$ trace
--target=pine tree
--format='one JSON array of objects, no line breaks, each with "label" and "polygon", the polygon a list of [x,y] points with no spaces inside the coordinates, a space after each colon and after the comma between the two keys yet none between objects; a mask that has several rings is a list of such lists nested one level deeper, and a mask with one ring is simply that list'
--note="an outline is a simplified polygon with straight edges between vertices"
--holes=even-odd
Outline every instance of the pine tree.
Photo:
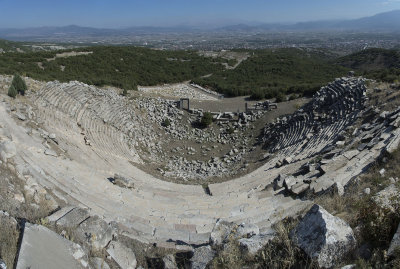
[{"label": "pine tree", "polygon": [[201,119],[201,125],[205,128],[212,124],[213,118],[212,114],[209,112],[205,112],[202,118]]},{"label": "pine tree", "polygon": [[13,85],[12,84],[9,88],[8,92],[8,96],[13,97],[11,98],[15,98],[18,92],[17,91]]},{"label": "pine tree", "polygon": [[22,79],[20,75],[16,74],[15,74],[12,81],[12,86],[14,86],[14,87],[19,94],[24,95],[27,88],[25,81]]}]

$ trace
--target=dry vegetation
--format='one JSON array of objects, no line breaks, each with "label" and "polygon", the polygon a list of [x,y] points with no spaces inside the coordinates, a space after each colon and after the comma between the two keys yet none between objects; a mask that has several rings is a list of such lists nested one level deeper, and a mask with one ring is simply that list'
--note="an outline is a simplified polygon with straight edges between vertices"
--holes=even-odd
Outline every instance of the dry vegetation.
[{"label": "dry vegetation", "polygon": [[[355,180],[351,185],[347,187],[344,195],[340,196],[335,192],[323,195],[317,198],[316,202],[324,207],[330,213],[343,219],[351,225],[356,234],[359,249],[348,263],[355,262],[362,268],[381,268],[385,266],[391,267],[399,263],[400,259],[399,252],[393,261],[388,260],[386,252],[400,221],[400,208],[397,206],[394,211],[380,207],[374,202],[372,198],[375,194],[391,184],[394,178],[400,174],[400,168],[398,165],[400,161],[400,149],[392,154],[388,154],[372,166],[368,172]],[[379,172],[383,167],[386,171],[383,177]],[[370,195],[364,192],[368,187],[370,190]],[[400,188],[400,180],[395,184]],[[400,199],[398,196],[392,199]],[[398,204],[393,201],[394,205]]]},{"label": "dry vegetation", "polygon": [[293,244],[292,240],[290,238],[290,231],[298,224],[298,219],[291,219],[285,219],[274,226],[276,233],[276,237],[260,250],[256,255],[252,256],[245,252],[241,248],[239,242],[234,236],[234,231],[230,236],[227,244],[217,250],[217,255],[212,262],[212,268],[260,268],[288,269],[291,268],[318,268],[317,264],[310,260],[302,250]]},{"label": "dry vegetation", "polygon": [[[400,268],[400,249],[395,252],[395,257],[391,259],[387,257],[386,252],[400,222],[400,208],[398,207],[393,211],[379,207],[372,198],[375,194],[391,184],[390,179],[400,175],[400,149],[394,153],[386,155],[372,166],[367,173],[356,179],[347,187],[344,195],[340,196],[335,190],[315,198],[315,202],[323,207],[332,214],[348,222],[355,232],[358,244],[357,248],[339,267],[349,264],[355,264],[357,268]],[[224,248],[217,249],[217,255],[212,264],[212,268],[318,268],[318,265],[308,258],[303,251],[294,245],[290,238],[290,231],[298,224],[298,219],[285,219],[274,227],[277,236],[254,256],[250,256],[242,251],[238,242],[232,234]],[[383,167],[386,171],[383,177],[379,172]],[[366,188],[370,188],[370,194],[363,193]],[[400,180],[396,184],[400,189]]]},{"label": "dry vegetation", "polygon": [[4,260],[5,262],[10,268],[14,268],[14,264],[16,256],[18,249],[18,242],[20,235],[19,227],[17,223],[12,219],[8,217],[0,215],[0,258]]},{"label": "dry vegetation", "polygon": [[[4,167],[0,167],[0,211],[3,211],[10,215],[10,217],[0,212],[0,258],[4,260],[9,268],[14,268],[15,258],[17,254],[19,241],[21,233],[20,229],[22,224],[26,221],[33,223],[39,223],[42,218],[49,215],[51,211],[46,201],[42,200],[36,204],[33,198],[25,195],[21,190],[24,190],[25,183],[11,171],[3,166]],[[23,198],[22,202],[17,200],[16,197]]]}]

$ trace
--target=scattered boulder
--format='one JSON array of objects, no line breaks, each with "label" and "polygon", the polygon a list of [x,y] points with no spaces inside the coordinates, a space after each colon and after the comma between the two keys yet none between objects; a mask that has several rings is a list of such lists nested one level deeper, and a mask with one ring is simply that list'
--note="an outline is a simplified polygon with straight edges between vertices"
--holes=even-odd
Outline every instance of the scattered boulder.
[{"label": "scattered boulder", "polygon": [[6,141],[1,143],[0,144],[0,156],[2,161],[7,162],[7,159],[11,158],[15,156],[17,152],[16,151],[16,147],[14,142],[12,141]]},{"label": "scattered boulder", "polygon": [[260,233],[259,228],[257,225],[253,224],[248,224],[242,223],[244,224],[240,224],[237,229],[235,234],[237,238],[247,237],[251,237]]},{"label": "scattered boulder", "polygon": [[206,268],[207,264],[213,259],[215,255],[215,251],[212,250],[210,246],[206,246],[202,247],[194,249],[193,253],[194,253],[192,258],[190,259],[192,267],[190,268],[195,269],[202,269]]},{"label": "scattered boulder", "polygon": [[283,164],[288,164],[292,163],[293,159],[292,157],[287,157],[283,159]]},{"label": "scattered boulder", "polygon": [[7,269],[6,263],[2,260],[0,258],[0,269]]},{"label": "scattered boulder", "polygon": [[107,252],[121,268],[126,269],[135,269],[137,265],[137,262],[136,257],[134,252],[125,246],[121,243],[117,241],[112,241],[109,245],[107,249]]},{"label": "scattered boulder", "polygon": [[323,208],[319,205],[315,204],[291,233],[291,239],[311,258],[317,261],[320,267],[331,268],[352,250],[357,243],[352,230],[349,225],[342,220],[330,214]]},{"label": "scattered boulder", "polygon": [[356,265],[354,264],[350,264],[352,265],[347,265],[340,268],[342,269],[351,269],[356,268]]},{"label": "scattered boulder", "polygon": [[390,210],[394,213],[400,206],[400,190],[393,184],[383,190],[377,193],[373,198],[374,202],[379,206],[386,209]]},{"label": "scattered boulder", "polygon": [[120,187],[129,188],[134,188],[134,183],[132,179],[125,177],[119,174],[115,174],[114,177],[114,184]]},{"label": "scattered boulder", "polygon": [[58,154],[54,151],[50,149],[46,149],[44,152],[44,154],[49,156],[58,157]]},{"label": "scattered boulder", "polygon": [[218,220],[215,226],[212,231],[210,236],[211,242],[215,245],[219,245],[225,242],[235,226],[235,225],[236,224],[225,221]]},{"label": "scattered boulder", "polygon": [[283,188],[285,178],[288,176],[284,174],[279,174],[277,178],[276,178],[274,182],[275,184],[274,189],[277,190]]},{"label": "scattered boulder", "polygon": [[26,116],[24,114],[20,113],[16,113],[17,118],[22,121],[25,121],[26,120]]},{"label": "scattered boulder", "polygon": [[334,188],[336,192],[339,196],[343,196],[345,192],[344,189],[343,185],[339,182],[337,182],[334,184]]},{"label": "scattered boulder", "polygon": [[81,240],[86,242],[95,249],[100,250],[106,247],[116,233],[116,227],[113,227],[113,225],[108,224],[98,216],[93,216],[95,217],[91,217],[80,224],[76,231]]}]

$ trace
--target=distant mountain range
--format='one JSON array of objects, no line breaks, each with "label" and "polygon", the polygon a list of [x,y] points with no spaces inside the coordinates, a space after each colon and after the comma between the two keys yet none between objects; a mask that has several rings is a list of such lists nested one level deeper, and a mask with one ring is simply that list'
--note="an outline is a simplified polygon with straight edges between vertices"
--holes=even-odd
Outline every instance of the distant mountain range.
[{"label": "distant mountain range", "polygon": [[250,26],[243,24],[229,26],[221,28],[222,30],[231,31],[303,31],[320,31],[324,30],[339,31],[382,31],[391,32],[396,31],[400,32],[400,9],[388,12],[382,13],[369,17],[351,20],[335,20],[302,22],[291,24],[262,24],[254,26]]},{"label": "distant mountain range", "polygon": [[275,23],[252,25],[243,24],[233,25],[211,29],[203,29],[199,27],[184,27],[180,26],[174,27],[133,27],[121,29],[103,29],[77,26],[73,25],[61,27],[44,27],[17,29],[0,29],[0,38],[18,41],[30,41],[51,39],[76,38],[88,37],[92,38],[111,37],[118,37],[137,35],[166,34],[177,33],[226,32],[224,33],[235,32],[250,32],[291,31],[301,32],[312,31],[337,31],[388,32],[400,32],[400,9],[388,12],[382,13],[369,17],[351,20],[321,21],[302,22],[291,24],[281,24]]}]

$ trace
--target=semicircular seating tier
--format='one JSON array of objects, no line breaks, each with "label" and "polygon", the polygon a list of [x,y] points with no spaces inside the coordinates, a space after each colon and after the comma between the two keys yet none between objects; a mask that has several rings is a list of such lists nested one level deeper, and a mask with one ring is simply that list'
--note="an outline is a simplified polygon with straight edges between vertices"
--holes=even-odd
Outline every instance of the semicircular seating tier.
[{"label": "semicircular seating tier", "polygon": [[[265,130],[265,145],[273,154],[265,164],[251,173],[224,183],[208,185],[211,195],[205,192],[202,186],[176,184],[159,179],[137,168],[136,163],[145,164],[138,153],[138,147],[144,144],[156,143],[158,137],[149,122],[144,120],[135,102],[110,91],[75,82],[66,83],[50,82],[37,92],[28,95],[35,107],[36,119],[41,128],[56,134],[59,147],[59,157],[43,155],[43,139],[27,133],[10,118],[4,106],[0,106],[0,122],[3,127],[14,131],[13,137],[18,147],[18,154],[15,160],[20,170],[36,179],[39,184],[50,189],[61,198],[70,203],[89,208],[91,214],[100,216],[109,221],[116,221],[123,234],[143,242],[156,243],[162,246],[185,244],[200,245],[210,242],[210,234],[219,219],[237,223],[252,223],[258,225],[261,231],[268,230],[272,225],[286,216],[296,215],[307,207],[310,203],[276,191],[272,186],[281,174],[295,174],[317,154],[336,142],[337,136],[357,119],[363,110],[365,99],[364,80],[353,78],[342,78],[321,89],[314,97],[312,101],[294,114],[267,126]],[[368,158],[361,159],[361,151],[352,156],[355,167],[343,182],[352,178],[372,161]],[[134,181],[134,188],[128,189],[112,184],[109,180],[116,172]],[[399,138],[398,129],[393,127],[389,136],[382,140],[383,146],[377,152],[391,143],[398,143]],[[302,177],[302,182],[308,189],[319,179]],[[289,157],[294,160],[277,167],[277,162]],[[321,184],[327,189],[325,179]],[[325,178],[329,173],[320,175]]]}]

